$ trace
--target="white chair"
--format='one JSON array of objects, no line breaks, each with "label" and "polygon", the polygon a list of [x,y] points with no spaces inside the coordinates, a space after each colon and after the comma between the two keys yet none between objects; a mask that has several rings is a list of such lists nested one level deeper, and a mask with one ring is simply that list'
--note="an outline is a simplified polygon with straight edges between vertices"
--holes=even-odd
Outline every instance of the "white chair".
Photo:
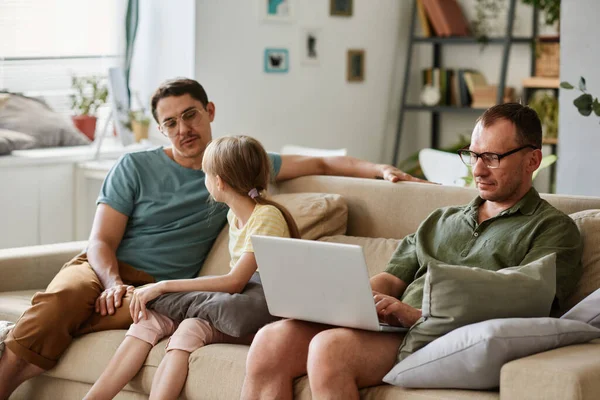
[{"label": "white chair", "polygon": [[340,149],[323,149],[313,148],[291,145],[284,145],[281,150],[281,155],[294,155],[315,156],[319,157],[336,156],[347,156],[347,149],[344,148]]},{"label": "white chair", "polygon": [[458,154],[446,152],[429,148],[419,151],[419,162],[424,175],[429,181],[451,186],[465,186],[464,178],[468,176],[470,172],[466,165],[462,162]]}]

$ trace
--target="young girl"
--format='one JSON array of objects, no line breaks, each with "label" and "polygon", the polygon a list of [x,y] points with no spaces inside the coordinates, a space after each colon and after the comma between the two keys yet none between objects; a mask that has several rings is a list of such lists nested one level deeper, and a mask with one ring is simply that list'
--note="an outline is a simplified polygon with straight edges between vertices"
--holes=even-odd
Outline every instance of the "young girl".
[{"label": "young girl", "polygon": [[265,198],[263,194],[268,185],[270,174],[270,163],[264,148],[257,140],[246,136],[217,138],[207,146],[203,158],[206,187],[215,201],[225,203],[230,209],[228,213],[229,231],[230,271],[227,275],[165,281],[138,288],[133,292],[130,309],[134,322],[106,369],[87,395],[85,399],[112,399],[139,371],[152,347],[161,339],[172,334],[166,348],[166,354],[157,371],[152,384],[150,399],[177,399],[186,381],[190,353],[203,346],[213,343],[250,343],[254,334],[259,328],[275,319],[268,312],[250,239],[253,234],[299,238],[298,228],[288,211],[280,205]]}]

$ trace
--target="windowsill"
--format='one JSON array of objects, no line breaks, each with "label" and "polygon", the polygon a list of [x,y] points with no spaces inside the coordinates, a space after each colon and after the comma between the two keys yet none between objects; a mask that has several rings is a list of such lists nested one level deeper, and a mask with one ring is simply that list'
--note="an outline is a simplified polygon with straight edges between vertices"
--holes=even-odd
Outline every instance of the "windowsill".
[{"label": "windowsill", "polygon": [[[47,164],[59,164],[88,161],[93,161],[96,154],[96,142],[86,146],[64,147],[45,148],[13,151],[10,155],[0,156],[0,167],[8,167],[28,165]],[[125,147],[115,138],[106,138],[102,144],[99,159],[115,159],[125,153],[156,147],[151,143],[147,142],[143,143],[138,143]]]}]

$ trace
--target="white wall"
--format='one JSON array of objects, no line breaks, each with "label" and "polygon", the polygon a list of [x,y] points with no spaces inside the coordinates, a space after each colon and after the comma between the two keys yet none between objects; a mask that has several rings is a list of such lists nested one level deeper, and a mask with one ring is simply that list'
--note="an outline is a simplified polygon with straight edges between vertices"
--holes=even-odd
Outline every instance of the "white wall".
[{"label": "white wall", "polygon": [[[258,0],[199,0],[196,7],[196,77],[205,87],[211,100],[216,103],[217,115],[213,127],[214,136],[245,133],[259,138],[267,149],[278,151],[285,143],[323,148],[347,147],[351,155],[375,161],[379,160],[384,136],[396,50],[399,45],[398,24],[408,2],[393,0],[355,0],[353,17],[329,17],[329,1],[293,1],[294,21],[289,24],[262,22],[258,16]],[[319,66],[307,66],[300,63],[301,32],[303,27],[316,27],[321,29],[321,61]],[[268,74],[263,72],[263,56],[265,47],[288,47],[290,54],[289,74]],[[366,49],[366,80],[362,83],[346,83],[346,51],[352,48]]]},{"label": "white wall", "polygon": [[[203,84],[218,111],[212,130],[215,136],[245,133],[258,137],[269,150],[278,151],[285,143],[324,148],[347,147],[351,155],[374,161],[391,162],[404,71],[412,0],[354,0],[354,16],[347,18],[329,16],[329,1],[293,1],[294,11],[293,23],[262,22],[258,14],[259,0],[238,1],[234,0],[178,0],[167,4],[156,0],[142,1],[141,19],[131,84],[140,87],[145,99],[165,79],[177,76],[192,76]],[[485,73],[490,83],[498,83],[502,46],[453,46],[443,49],[443,63],[450,68],[474,67]],[[421,148],[429,146],[429,113],[408,113],[405,120],[400,153],[401,160]],[[302,65],[299,58],[302,30],[306,27],[321,28],[322,59],[319,66]],[[469,136],[477,114],[443,114],[441,145],[452,144],[461,133]],[[521,79],[529,75],[531,46],[518,44],[511,51],[507,84],[520,88]],[[288,75],[263,73],[263,56],[265,47],[284,47],[289,49],[291,66]],[[420,70],[431,65],[431,45],[417,45],[413,54],[409,100],[417,103],[420,87]],[[366,80],[362,83],[346,83],[346,51],[350,48],[364,48],[366,52]],[[516,36],[531,35],[531,8],[518,3],[514,32]],[[463,9],[469,17],[473,17],[475,0],[462,0]],[[504,33],[504,16],[495,29]]]},{"label": "white wall", "polygon": [[[140,4],[139,22],[130,76],[132,91],[138,91],[142,100],[146,102],[145,106],[149,106],[149,100],[155,89],[165,80],[177,77],[193,77],[195,72],[195,47],[196,37],[195,28],[196,24],[195,17],[196,2],[192,0],[177,0],[173,1],[151,0],[142,0]],[[169,143],[158,131],[153,120],[149,139],[159,142]],[[133,102],[134,107],[138,106]]]},{"label": "white wall", "polygon": [[[573,100],[582,93],[574,91],[561,90],[559,101],[559,124],[560,140],[557,176],[557,193],[600,196],[600,165],[597,160],[600,150],[600,119],[593,114],[588,117],[581,116],[573,104]],[[600,15],[600,3],[596,0],[580,0],[576,2],[570,1],[563,2],[561,8],[561,63],[560,68],[561,80],[577,84],[580,76],[586,77],[588,92],[596,97],[600,96],[600,76],[597,71],[600,60],[600,46],[597,38],[598,26],[597,22]]]}]

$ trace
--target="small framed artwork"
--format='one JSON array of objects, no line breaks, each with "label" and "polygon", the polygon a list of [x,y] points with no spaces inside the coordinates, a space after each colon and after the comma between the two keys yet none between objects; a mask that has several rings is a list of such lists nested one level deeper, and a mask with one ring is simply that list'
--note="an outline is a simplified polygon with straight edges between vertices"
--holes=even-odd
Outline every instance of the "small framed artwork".
[{"label": "small framed artwork", "polygon": [[360,82],[364,81],[365,77],[365,51],[361,49],[352,49],[348,50],[347,57],[347,81],[352,82]]},{"label": "small framed artwork", "polygon": [[264,54],[264,71],[267,73],[287,73],[289,69],[289,51],[286,49],[270,48],[266,48]]},{"label": "small framed artwork", "polygon": [[259,5],[260,10],[259,10],[262,21],[277,22],[281,22],[288,23],[292,21],[292,8],[291,4],[292,0],[257,0]]},{"label": "small framed artwork", "polygon": [[300,50],[301,60],[302,64],[314,65],[318,65],[320,61],[322,50],[320,29],[316,28],[304,28],[301,32],[301,37]]},{"label": "small framed artwork", "polygon": [[330,16],[340,16],[349,17],[353,15],[353,0],[330,0]]}]

